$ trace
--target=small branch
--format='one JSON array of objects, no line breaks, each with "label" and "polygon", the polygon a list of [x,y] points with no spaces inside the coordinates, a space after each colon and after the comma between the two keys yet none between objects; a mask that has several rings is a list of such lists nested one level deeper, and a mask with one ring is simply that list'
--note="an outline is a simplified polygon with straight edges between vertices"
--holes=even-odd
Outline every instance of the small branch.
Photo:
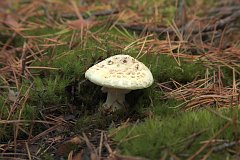
[{"label": "small branch", "polygon": [[[208,32],[216,30],[223,29],[228,25],[229,25],[235,21],[240,17],[240,10],[235,12],[234,13],[227,17],[219,20],[214,24],[207,26],[201,30],[197,29],[193,29],[192,32],[194,34],[196,34],[200,32]],[[120,23],[115,25],[118,27],[122,27],[133,31],[141,32],[146,31],[150,32],[154,32],[158,34],[166,33],[167,31],[170,35],[171,34],[175,33],[173,29],[170,27],[166,28],[150,27],[146,27],[145,25],[137,24],[128,24]],[[192,26],[192,21],[191,21],[179,29],[180,32],[187,32]]]},{"label": "small branch", "polygon": [[115,9],[111,9],[113,10],[109,10],[97,11],[92,13],[91,16],[97,16],[95,17],[106,16],[111,15],[119,13],[119,10]]},{"label": "small branch", "polygon": [[233,13],[233,14],[223,19],[221,19],[214,24],[216,25],[211,25],[205,28],[202,32],[206,32],[213,31],[216,27],[216,30],[221,29],[223,29],[228,25],[232,23],[238,18],[240,17],[240,10],[237,11]]},{"label": "small branch", "polygon": [[213,15],[215,16],[216,14],[220,14],[224,16],[229,15],[230,15],[235,12],[240,10],[240,6],[238,5],[236,6],[225,6],[211,9],[208,13],[209,15]]},{"label": "small branch", "polygon": [[215,147],[213,147],[212,151],[214,152],[218,152],[223,150],[226,149],[230,148],[236,145],[239,145],[240,143],[240,141],[234,141],[232,142],[224,143],[219,145]]}]

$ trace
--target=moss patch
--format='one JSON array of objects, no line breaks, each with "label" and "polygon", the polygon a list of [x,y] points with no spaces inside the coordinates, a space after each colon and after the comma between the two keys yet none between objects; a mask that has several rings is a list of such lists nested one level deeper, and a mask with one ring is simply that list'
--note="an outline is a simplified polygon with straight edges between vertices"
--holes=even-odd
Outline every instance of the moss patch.
[{"label": "moss patch", "polygon": [[[143,122],[139,124],[133,124],[126,128],[122,129],[118,132],[114,138],[118,142],[121,153],[129,155],[141,156],[146,157],[152,159],[157,159],[164,156],[165,152],[168,150],[179,156],[184,155],[190,155],[198,150],[201,145],[200,142],[209,139],[216,134],[217,131],[222,128],[227,121],[220,117],[206,110],[202,110],[195,112],[182,112],[176,111],[174,112],[170,111],[172,115],[166,114],[166,110],[172,110],[167,108],[166,104],[160,104],[154,107],[161,108],[163,112],[154,116],[153,118],[147,119]],[[219,139],[229,140],[233,140],[232,137],[233,130],[231,126],[222,133]],[[229,111],[219,111],[219,113],[230,117],[232,113]],[[227,152],[221,152],[222,155],[228,155]],[[200,157],[206,153],[204,150]],[[217,156],[213,154],[212,156]]]}]

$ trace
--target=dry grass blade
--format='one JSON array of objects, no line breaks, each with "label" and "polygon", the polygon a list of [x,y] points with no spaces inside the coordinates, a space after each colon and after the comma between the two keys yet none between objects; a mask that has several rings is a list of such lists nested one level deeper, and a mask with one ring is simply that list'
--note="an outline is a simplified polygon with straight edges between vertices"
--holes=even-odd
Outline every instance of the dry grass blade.
[{"label": "dry grass blade", "polygon": [[37,123],[52,124],[55,124],[55,122],[46,121],[38,120],[0,120],[0,124],[7,124],[20,123],[18,124],[25,123],[30,123],[28,122]]},{"label": "dry grass blade", "polygon": [[90,142],[88,138],[85,133],[83,133],[83,137],[82,138],[85,142],[88,147],[91,151],[91,153],[92,153],[97,156],[98,155],[96,149]]},{"label": "dry grass blade", "polygon": [[30,141],[34,142],[35,141],[47,135],[48,133],[53,131],[57,129],[56,128],[60,125],[56,125],[54,126],[50,128],[49,128],[43,132],[42,132],[31,139]]},{"label": "dry grass blade", "polygon": [[100,140],[99,149],[98,156],[101,157],[102,152],[103,140],[104,136],[104,133],[105,132],[101,131],[101,135]]},{"label": "dry grass blade", "polygon": [[[236,47],[232,47],[219,51],[218,47],[217,49],[216,47],[215,49],[209,46],[205,46],[205,48],[209,50],[209,51],[200,57],[201,60],[209,65],[213,66],[214,67],[219,66],[217,65],[225,66],[231,69],[238,68],[240,68],[240,63],[239,65],[240,60],[240,56],[239,51],[240,49]],[[235,71],[239,76],[240,72],[238,70],[235,70]]]},{"label": "dry grass blade", "polygon": [[25,143],[28,156],[29,160],[32,160],[31,156],[32,158],[29,148],[27,141],[26,143]]}]

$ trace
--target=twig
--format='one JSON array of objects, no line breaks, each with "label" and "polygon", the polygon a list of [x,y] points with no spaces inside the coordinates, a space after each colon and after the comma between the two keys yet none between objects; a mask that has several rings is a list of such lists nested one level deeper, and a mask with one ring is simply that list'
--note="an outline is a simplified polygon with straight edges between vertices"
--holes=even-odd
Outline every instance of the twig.
[{"label": "twig", "polygon": [[28,156],[29,160],[32,160],[32,157],[30,152],[29,147],[27,142],[25,142],[25,144]]},{"label": "twig", "polygon": [[213,147],[212,151],[214,152],[218,152],[228,148],[230,148],[236,145],[239,145],[240,143],[240,141],[234,141],[232,142],[227,142],[229,143],[226,142],[215,147]]},{"label": "twig", "polygon": [[222,17],[223,16],[224,16],[232,14],[232,13],[240,10],[240,6],[236,6],[232,5],[234,6],[225,6],[211,9],[208,13],[209,14],[215,16],[216,16],[216,14],[220,13]]},{"label": "twig", "polygon": [[90,142],[88,138],[85,133],[81,134],[84,136],[82,137],[81,137],[85,142],[87,146],[91,151],[91,153],[95,153],[93,154],[97,155],[97,153],[96,149]]},{"label": "twig", "polygon": [[[208,32],[216,30],[223,29],[228,25],[229,25],[234,22],[234,21],[240,17],[240,9],[229,16],[225,18],[218,20],[215,24],[207,26],[201,30],[197,29],[193,29],[192,32],[192,34],[196,34],[200,32]],[[119,23],[115,25],[119,27],[123,27],[125,28],[133,31],[142,32],[145,30],[148,32],[153,32],[159,34],[166,33],[173,34],[175,33],[172,27],[165,28],[153,27],[147,27],[147,30],[145,25],[137,24],[129,24]],[[188,31],[190,26],[191,26],[192,21],[191,21],[179,29],[180,32],[182,33]]]},{"label": "twig", "polygon": [[100,141],[99,144],[100,142],[99,147],[99,153],[98,154],[99,158],[101,158],[102,148],[103,142],[103,138],[104,134],[102,130],[101,133]]},{"label": "twig", "polygon": [[53,126],[54,127],[49,128],[43,132],[37,135],[31,139],[30,140],[31,143],[45,136],[49,133],[55,130],[60,126],[61,126],[61,124],[57,124]]},{"label": "twig", "polygon": [[111,9],[113,10],[108,10],[98,11],[91,13],[91,16],[96,16],[97,17],[102,16],[106,16],[116,14],[120,13],[119,12],[119,10],[115,9]]}]

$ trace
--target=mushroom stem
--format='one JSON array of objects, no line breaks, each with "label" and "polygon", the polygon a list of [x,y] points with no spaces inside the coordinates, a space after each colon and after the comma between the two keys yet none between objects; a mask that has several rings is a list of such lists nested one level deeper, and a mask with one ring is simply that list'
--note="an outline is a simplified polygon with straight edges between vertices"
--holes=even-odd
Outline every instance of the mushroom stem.
[{"label": "mushroom stem", "polygon": [[120,109],[125,108],[127,104],[125,100],[125,94],[129,93],[131,91],[129,90],[122,89],[110,88],[102,87],[102,91],[106,93],[107,91],[107,99],[105,103],[103,105],[103,109],[108,112],[113,112]]}]

